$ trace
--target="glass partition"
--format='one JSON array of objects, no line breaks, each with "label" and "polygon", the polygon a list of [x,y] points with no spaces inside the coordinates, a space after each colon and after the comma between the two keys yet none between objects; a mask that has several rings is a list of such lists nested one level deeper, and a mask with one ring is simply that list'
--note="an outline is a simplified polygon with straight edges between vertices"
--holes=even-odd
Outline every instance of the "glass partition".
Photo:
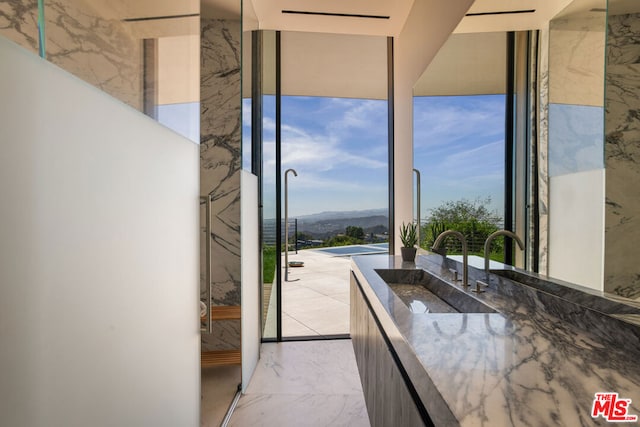
[{"label": "glass partition", "polygon": [[279,271],[279,262],[278,258],[280,251],[277,245],[279,240],[278,235],[281,227],[278,221],[279,215],[276,202],[279,196],[276,158],[277,160],[276,139],[276,65],[275,61],[276,49],[276,31],[261,31],[261,61],[262,91],[260,95],[262,104],[262,174],[261,178],[262,190],[262,251],[263,273],[263,339],[277,339],[279,303],[277,282]]},{"label": "glass partition", "polygon": [[606,0],[575,0],[551,20],[549,26],[548,65],[548,244],[548,275],[566,281],[601,290],[603,286],[605,176],[604,161],[604,90],[606,27]]},{"label": "glass partition", "polygon": [[199,142],[199,104],[200,2],[192,0],[171,3],[81,0],[53,0],[35,1],[13,0],[0,2],[0,35],[8,38],[35,53],[41,50],[41,56],[83,80],[147,115],[195,142]]},{"label": "glass partition", "polygon": [[[414,87],[413,117],[414,125],[414,167],[420,175],[421,183],[414,206],[420,206],[420,212],[415,213],[416,222],[421,224],[420,247],[429,250],[440,233],[448,229],[454,229],[464,234],[471,254],[483,256],[483,245],[489,234],[503,227],[505,207],[505,170],[506,58],[507,40],[506,33],[481,33],[475,34],[452,34]],[[492,247],[491,257],[497,261],[504,261],[503,239],[496,239]],[[447,239],[448,254],[455,256],[462,253],[461,243],[456,239]]]},{"label": "glass partition", "polygon": [[606,83],[605,102],[605,156],[604,160],[606,169],[605,240],[605,260],[604,265],[605,291],[635,299],[640,299],[640,269],[637,262],[640,251],[635,243],[640,239],[640,220],[637,214],[640,210],[640,152],[637,145],[640,140],[640,123],[638,119],[640,108],[640,83],[638,79],[640,75],[640,51],[638,41],[640,37],[640,1],[609,0],[607,19],[606,65],[605,78]]},{"label": "glass partition", "polygon": [[282,112],[281,173],[284,185],[281,199],[285,234],[282,247],[282,339],[349,336],[349,273],[351,256],[388,252],[389,225],[388,206],[388,153],[387,38],[378,36],[293,32],[282,32],[281,74],[282,78]]}]

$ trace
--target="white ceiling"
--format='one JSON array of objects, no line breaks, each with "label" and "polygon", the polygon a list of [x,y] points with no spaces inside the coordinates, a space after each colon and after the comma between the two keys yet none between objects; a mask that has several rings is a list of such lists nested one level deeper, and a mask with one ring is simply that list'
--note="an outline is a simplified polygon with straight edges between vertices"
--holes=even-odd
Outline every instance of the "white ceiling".
[{"label": "white ceiling", "polygon": [[[414,0],[392,1],[384,0],[244,0],[253,3],[260,29],[277,29],[283,31],[283,92],[288,95],[360,97],[378,99],[386,98],[386,77],[384,37],[365,37],[361,35],[396,36],[401,32]],[[464,17],[456,30],[457,34],[452,35],[414,87],[416,95],[504,94],[506,63],[506,42],[504,32],[541,28],[572,0],[476,0],[468,13],[502,12],[516,10],[536,9],[534,13],[469,16]],[[351,18],[332,16],[283,15],[282,11],[290,9],[320,12],[362,14],[391,16],[389,20]],[[270,86],[266,78],[265,89],[269,93]]]},{"label": "white ceiling", "polygon": [[573,0],[476,0],[469,10],[467,14],[488,13],[516,11],[535,10],[531,13],[516,13],[475,16],[465,16],[454,32],[459,33],[514,31],[530,30],[543,28],[547,22],[568,5]]},{"label": "white ceiling", "polygon": [[[386,37],[378,36],[360,36],[356,35],[295,32],[282,32],[282,93],[288,95],[321,96],[354,98],[387,99]],[[269,90],[269,85],[265,83],[265,89]]]},{"label": "white ceiling", "polygon": [[[129,0],[114,0],[110,1],[98,0],[82,0],[82,7],[89,7],[100,12],[100,16],[118,19],[146,18],[153,17],[161,17],[181,15],[198,14],[200,11],[200,0],[137,0],[133,1]],[[225,0],[210,0],[217,3]],[[233,0],[238,2],[241,0]]]},{"label": "white ceiling", "polygon": [[[244,0],[252,1],[261,29],[271,29],[275,30],[370,35],[398,35],[403,27],[414,0],[397,0],[393,1],[385,0]],[[349,14],[390,17],[386,19],[360,17],[328,16],[293,14],[282,13],[283,10],[320,13]]]},{"label": "white ceiling", "polygon": [[451,35],[427,68],[414,87],[414,96],[440,96],[463,95],[498,94],[505,94],[506,70],[506,32],[493,33],[457,34]]},{"label": "white ceiling", "polygon": [[[277,30],[389,36],[397,36],[402,29],[415,0],[243,0],[253,4],[260,28]],[[456,33],[513,31],[540,29],[553,17],[573,0],[476,0],[467,13],[488,13],[530,10],[534,13],[517,13],[464,17],[456,29]],[[389,19],[378,19],[332,16],[323,16],[288,14],[282,13],[284,10],[389,16]],[[211,3],[226,2],[234,0],[202,0]],[[638,2],[638,0],[616,0],[623,2]]]},{"label": "white ceiling", "polygon": [[[119,18],[182,15],[200,12],[202,17],[220,19],[240,19],[241,1],[245,3],[244,10],[252,12],[253,28],[279,30],[283,31],[283,73],[287,75],[283,91],[291,95],[315,95],[378,98],[386,97],[383,36],[399,36],[415,0],[150,0],[108,2],[110,13]],[[416,94],[444,95],[482,93],[501,93],[504,79],[504,35],[492,33],[543,28],[555,16],[563,11],[570,12],[572,0],[476,0],[467,14],[536,10],[531,13],[511,13],[464,17],[415,87]],[[181,18],[177,19],[131,23],[131,27],[136,33],[146,37],[179,35],[198,31],[197,18]],[[627,13],[640,11],[640,0],[609,0],[611,13]],[[338,14],[352,14],[390,17],[385,19],[281,13],[284,10]],[[580,0],[581,4],[588,2],[599,8],[607,0]],[[105,2],[101,0],[88,0],[97,9],[105,9]],[[468,33],[487,33],[486,37]]]}]

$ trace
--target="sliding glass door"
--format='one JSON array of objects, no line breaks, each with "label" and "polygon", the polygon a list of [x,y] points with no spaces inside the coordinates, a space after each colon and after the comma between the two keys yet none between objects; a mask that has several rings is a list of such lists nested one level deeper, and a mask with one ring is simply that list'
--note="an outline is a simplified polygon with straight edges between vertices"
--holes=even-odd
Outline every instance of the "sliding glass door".
[{"label": "sliding glass door", "polygon": [[[287,32],[260,31],[252,41],[259,44],[252,58],[260,64],[254,67],[253,83],[261,90],[254,90],[252,113],[261,115],[259,123],[254,116],[253,161],[260,164],[262,222],[262,315],[264,340],[300,339],[349,336],[349,273],[351,256],[388,252],[388,167],[386,38]],[[261,128],[256,139],[256,122]]]}]

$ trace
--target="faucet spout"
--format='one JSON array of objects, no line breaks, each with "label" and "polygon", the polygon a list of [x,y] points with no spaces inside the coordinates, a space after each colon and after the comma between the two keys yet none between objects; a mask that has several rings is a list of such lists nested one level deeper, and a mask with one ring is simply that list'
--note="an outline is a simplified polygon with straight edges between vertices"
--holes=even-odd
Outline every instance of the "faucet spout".
[{"label": "faucet spout", "polygon": [[524,251],[524,245],[521,239],[514,233],[508,230],[498,230],[488,236],[485,242],[484,247],[484,266],[485,272],[489,273],[489,268],[490,262],[489,255],[492,241],[497,237],[502,235],[508,237],[513,238],[517,243],[520,249]]},{"label": "faucet spout", "polygon": [[467,244],[466,240],[464,236],[461,232],[453,230],[447,230],[438,235],[432,247],[432,250],[437,250],[447,236],[454,236],[458,238],[462,244],[463,258],[463,286],[465,287],[469,286],[468,283],[468,255]]}]

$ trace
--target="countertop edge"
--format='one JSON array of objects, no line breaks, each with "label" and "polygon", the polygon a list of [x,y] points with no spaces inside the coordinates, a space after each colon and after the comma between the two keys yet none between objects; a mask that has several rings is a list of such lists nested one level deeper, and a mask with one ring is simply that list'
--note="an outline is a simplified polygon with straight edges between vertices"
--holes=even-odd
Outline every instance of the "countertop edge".
[{"label": "countertop edge", "polygon": [[437,388],[433,383],[429,375],[419,360],[412,346],[408,343],[387,311],[382,305],[378,296],[356,262],[352,261],[351,268],[374,313],[373,314],[378,320],[384,329],[383,333],[386,335],[409,378],[416,379],[411,381],[422,403],[435,425],[459,426],[460,424],[441,395]]}]

